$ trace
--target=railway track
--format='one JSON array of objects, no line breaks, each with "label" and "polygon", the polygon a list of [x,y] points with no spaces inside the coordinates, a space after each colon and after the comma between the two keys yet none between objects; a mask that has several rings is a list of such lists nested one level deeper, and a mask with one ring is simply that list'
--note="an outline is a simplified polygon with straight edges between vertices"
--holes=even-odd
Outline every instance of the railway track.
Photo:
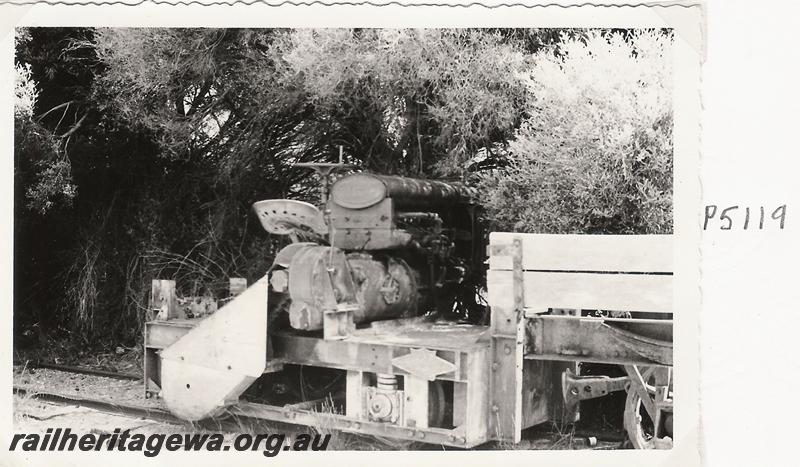
[{"label": "railway track", "polygon": [[[136,418],[144,418],[156,421],[178,424],[186,424],[183,420],[179,419],[164,409],[118,402],[112,400],[81,396],[43,389],[41,385],[15,384],[12,387],[14,394],[60,405],[70,405],[84,407],[108,413]],[[37,370],[42,369],[53,370],[64,373],[86,375],[125,381],[142,381],[142,376],[134,374],[67,365],[49,363],[29,362],[24,363],[27,368]]]},{"label": "railway track", "polygon": [[29,365],[30,368],[41,369],[50,369],[59,371],[105,377],[123,380],[131,380],[133,381],[142,380],[142,376],[130,373],[116,372],[112,371],[102,370],[85,367],[45,363],[35,363]]},{"label": "railway track", "polygon": [[[106,413],[128,417],[144,419],[178,425],[199,427],[234,433],[244,425],[265,423],[261,420],[240,415],[231,415],[216,419],[197,422],[188,422],[173,415],[165,409],[157,407],[139,405],[55,391],[45,388],[40,385],[13,384],[13,394],[59,405],[84,407]],[[76,366],[28,362],[28,368],[53,370],[65,373],[81,374],[126,381],[141,381],[142,377],[134,374],[108,371]],[[271,426],[283,426],[285,431],[290,432],[293,425],[281,422],[271,423]]]},{"label": "railway track", "polygon": [[185,424],[185,421],[177,418],[165,410],[156,408],[138,406],[127,404],[123,404],[100,399],[79,397],[64,394],[45,392],[35,388],[27,387],[23,385],[14,385],[13,390],[14,394],[32,397],[38,400],[65,405],[74,405],[114,414],[137,418],[143,418],[170,423],[179,424]]},{"label": "railway track", "polygon": [[[13,393],[25,397],[30,397],[41,401],[68,406],[79,406],[115,415],[144,419],[176,425],[188,425],[211,428],[222,431],[235,432],[242,429],[243,423],[251,422],[257,424],[265,422],[262,420],[239,415],[196,423],[191,423],[176,417],[164,409],[117,402],[104,399],[80,396],[54,392],[37,387],[21,384],[13,384]],[[31,365],[32,368],[49,369],[69,373],[83,374],[120,380],[137,381],[143,378],[133,374],[116,372],[64,365],[50,364]],[[587,441],[595,436],[597,440],[614,443],[621,441],[617,436],[600,436],[577,432],[573,436],[578,440],[584,439],[587,446],[593,446]],[[297,429],[297,425],[281,422],[272,422],[271,427],[277,430],[277,425],[282,427],[286,431],[292,431]],[[376,439],[390,448],[394,443],[376,437]],[[612,449],[617,446],[607,447],[596,447],[593,449]],[[424,450],[430,446],[419,448]]]}]

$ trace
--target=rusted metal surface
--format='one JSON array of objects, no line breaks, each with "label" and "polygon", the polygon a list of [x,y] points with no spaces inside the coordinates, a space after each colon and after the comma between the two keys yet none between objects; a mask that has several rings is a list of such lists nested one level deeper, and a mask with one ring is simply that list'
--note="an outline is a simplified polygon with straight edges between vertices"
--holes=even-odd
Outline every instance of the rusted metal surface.
[{"label": "rusted metal surface", "polygon": [[355,322],[370,321],[381,319],[408,317],[415,316],[417,311],[417,285],[413,270],[403,261],[399,259],[389,258],[385,261],[376,261],[372,255],[363,253],[352,253],[347,256],[347,261],[357,289],[357,297],[363,308],[363,319],[359,319]]},{"label": "rusted metal surface", "polygon": [[466,448],[474,447],[488,440],[485,434],[479,437],[467,438],[462,430],[457,429],[431,428],[418,428],[406,427],[388,423],[363,420],[355,420],[345,415],[318,412],[308,410],[286,409],[281,407],[252,403],[240,403],[229,411],[235,415],[281,421],[289,423],[316,426],[323,424],[327,427],[341,431],[374,435]]},{"label": "rusted metal surface", "polygon": [[268,232],[276,235],[307,234],[319,236],[325,235],[328,231],[322,214],[317,207],[305,202],[286,199],[274,199],[260,201],[253,204],[253,208],[264,229]]},{"label": "rusted metal surface", "polygon": [[562,373],[562,387],[563,395],[566,405],[574,410],[578,410],[578,405],[580,401],[603,397],[613,392],[624,391],[629,384],[629,380],[628,376],[612,378],[604,375],[594,376],[583,376],[577,375],[569,370]]},{"label": "rusted metal surface", "polygon": [[[525,357],[537,359],[604,363],[650,365],[672,365],[672,342],[657,340],[635,334],[606,324],[604,318],[596,318],[565,316],[549,316],[545,315],[528,319],[526,326],[527,343]],[[672,321],[665,320],[657,324],[663,327],[672,327]],[[660,334],[668,334],[665,329]]]},{"label": "rusted metal surface", "polygon": [[[626,365],[631,368],[641,365],[661,368],[660,372],[672,370],[672,323],[671,240],[665,236],[625,236],[547,235],[492,233],[488,249],[490,270],[487,276],[489,303],[492,307],[493,350],[493,398],[504,381],[511,384],[509,359],[498,352],[501,347],[512,355],[515,343],[524,342],[524,364],[522,374],[523,411],[522,418],[525,425],[543,411],[542,404],[530,403],[547,388],[532,390],[540,379],[551,379],[550,387],[558,383],[565,411],[577,412],[578,400],[600,396],[626,388],[632,377],[616,378],[591,377],[586,379],[563,372],[549,375],[539,367],[529,367],[528,361],[557,366],[584,362]],[[647,393],[667,393],[664,384],[658,389],[642,391],[643,384],[631,384],[633,389],[628,398],[637,397],[637,404],[646,408],[658,428],[671,424],[671,399]],[[502,417],[490,418],[492,436],[509,439],[502,420],[516,417],[498,404],[492,402],[491,409]],[[659,431],[654,435],[653,442],[641,442],[636,447],[664,447],[672,442]],[[516,317],[512,310],[523,311],[524,335],[520,338],[514,335],[512,327]],[[621,310],[628,318],[606,318],[601,315],[618,316],[607,310]],[[639,319],[638,315],[653,314],[666,319]],[[600,317],[582,316],[581,309],[596,312]],[[555,393],[544,397],[555,407]],[[574,313],[566,314],[557,308],[575,308]],[[505,371],[509,373],[498,379],[497,371]],[[626,419],[636,418],[626,410]],[[530,378],[537,370],[541,377]]]},{"label": "rusted metal surface", "polygon": [[409,233],[399,229],[389,228],[376,228],[360,229],[339,229],[334,231],[333,244],[337,247],[350,250],[363,251],[394,250],[409,246],[414,238]]},{"label": "rusted metal surface", "polygon": [[336,248],[309,245],[296,250],[289,266],[288,288],[291,301],[289,316],[291,327],[301,330],[322,330],[326,311],[336,309],[339,304],[348,301],[359,304],[351,310],[353,321],[359,323],[377,320],[412,316],[416,314],[417,285],[413,272],[403,260],[389,258],[380,262],[367,253],[356,253],[345,256],[344,252]]},{"label": "rusted metal surface", "polygon": [[369,207],[357,210],[343,207],[333,203],[329,204],[330,216],[331,224],[335,230],[353,230],[358,229],[371,230],[390,229],[394,227],[395,208],[392,199],[385,199]]},{"label": "rusted metal surface", "polygon": [[149,308],[155,319],[159,319],[163,320],[168,319],[184,318],[185,314],[184,310],[178,306],[178,299],[176,289],[176,284],[174,280],[152,280],[151,291],[149,302]]},{"label": "rusted metal surface", "polygon": [[[324,213],[309,209],[305,220],[291,203],[267,203],[270,212],[260,217],[272,231],[319,233],[319,243],[294,243],[278,254],[269,279],[271,297],[280,296],[271,312],[288,313],[289,326],[266,333],[267,326],[253,325],[271,345],[267,361],[255,371],[238,371],[238,362],[258,353],[261,360],[267,353],[261,344],[226,349],[217,356],[219,367],[191,369],[197,376],[187,381],[183,361],[192,355],[178,344],[190,333],[177,317],[173,284],[154,284],[154,308],[177,326],[147,325],[146,373],[164,371],[168,378],[145,378],[171,398],[173,412],[194,419],[198,402],[177,395],[213,393],[226,379],[205,370],[237,371],[220,402],[202,413],[216,414],[262,371],[294,364],[347,371],[346,415],[312,413],[299,404],[287,408],[240,403],[232,410],[264,418],[319,425],[323,415],[331,428],[468,447],[488,439],[519,442],[523,428],[549,421],[575,422],[579,401],[625,389],[634,372],[623,378],[581,377],[568,371],[580,362],[615,363],[633,368],[644,365],[665,368],[672,365],[672,320],[584,317],[579,309],[596,310],[601,317],[609,310],[648,312],[664,310],[636,297],[671,298],[671,282],[660,280],[662,287],[645,287],[649,274],[638,269],[651,266],[609,253],[606,239],[553,236],[497,235],[489,251],[488,299],[492,312],[489,326],[446,327],[414,319],[418,312],[430,309],[430,302],[417,303],[446,278],[446,269],[413,255],[450,259],[457,236],[445,236],[457,205],[473,203],[475,192],[463,184],[360,173],[345,176],[332,186]],[[654,419],[659,430],[671,423],[671,396],[659,370],[653,370],[660,380],[652,385],[640,376],[631,393]],[[452,430],[429,429],[431,385],[445,380],[452,389],[447,402],[453,407]],[[634,271],[629,282],[608,288],[610,271]],[[528,271],[530,264],[545,257],[560,269]],[[230,331],[209,335],[202,342],[217,338],[232,341]],[[576,308],[574,315],[559,315],[553,308]],[[582,246],[581,254],[565,252],[578,241]],[[265,296],[247,307],[267,307]],[[638,238],[632,245],[651,245],[650,240]],[[613,296],[616,309],[600,299]],[[540,252],[539,241],[555,246]],[[355,323],[373,323],[369,328],[356,329]],[[660,265],[658,279],[669,276]],[[238,322],[244,309],[229,318]],[[604,255],[592,255],[594,249],[603,249]],[[320,236],[327,232],[330,247]],[[194,348],[207,346],[198,340]]]},{"label": "rusted metal surface", "polygon": [[[339,249],[313,245],[308,245],[297,250],[293,256],[289,268],[289,279],[288,284],[291,301],[289,312],[290,323],[293,328],[301,330],[317,330],[322,329],[325,309],[337,306],[334,294],[337,287],[343,287],[344,273],[344,253]],[[337,276],[331,277],[328,273],[329,266],[334,272],[339,271]],[[332,280],[338,280],[338,284],[331,284]]]},{"label": "rusted metal surface", "polygon": [[[447,373],[435,375],[437,379],[457,381],[466,381],[470,357],[475,353],[486,350],[489,342],[476,340],[476,335],[485,331],[485,327],[475,326],[472,338],[466,333],[461,334],[464,345],[458,348],[456,339],[438,339],[436,333],[423,333],[412,335],[401,341],[384,336],[381,340],[372,339],[370,334],[361,335],[360,329],[344,340],[328,341],[314,337],[300,336],[289,333],[279,333],[273,336],[276,358],[288,364],[294,364],[377,373],[406,375],[410,372],[394,365],[397,359],[411,353],[411,349],[420,348],[435,350],[436,357],[452,365],[452,370]],[[477,369],[485,372],[486,367]]]},{"label": "rusted metal surface", "polygon": [[673,419],[672,368],[663,366],[646,366],[626,365],[625,369],[630,382],[624,416],[624,426],[635,449],[671,449],[673,445]]},{"label": "rusted metal surface", "polygon": [[346,336],[354,327],[355,320],[364,318],[363,308],[357,301],[355,285],[343,251],[337,248],[309,245],[298,250],[292,258],[289,268],[288,286],[291,303],[289,310],[289,320],[292,327],[301,330],[316,330],[323,329],[326,338],[338,338]]},{"label": "rusted metal surface", "polygon": [[639,336],[657,341],[669,342],[673,342],[673,328],[671,319],[636,319],[613,318],[604,320],[604,324],[623,332],[615,334],[621,337],[627,332],[631,334],[631,338],[634,339]]}]

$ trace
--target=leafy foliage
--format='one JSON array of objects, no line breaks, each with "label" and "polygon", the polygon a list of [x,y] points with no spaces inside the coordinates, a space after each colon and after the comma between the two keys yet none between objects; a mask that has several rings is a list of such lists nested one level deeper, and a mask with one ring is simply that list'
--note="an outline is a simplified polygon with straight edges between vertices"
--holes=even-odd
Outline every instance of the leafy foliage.
[{"label": "leafy foliage", "polygon": [[672,128],[670,36],[659,31],[640,31],[626,39],[620,33],[605,34],[592,30],[585,39],[564,39],[559,45],[560,55],[543,50],[534,56],[534,67],[525,75],[531,98],[527,105],[529,117],[522,124],[508,147],[509,167],[479,176],[487,210],[497,229],[525,232],[566,233],[666,233],[672,230]]},{"label": "leafy foliage", "polygon": [[31,165],[30,173],[35,180],[25,193],[28,208],[44,214],[60,200],[68,206],[75,195],[75,187],[71,182],[70,165],[62,156],[59,138],[40,123],[33,114],[38,94],[32,75],[30,66],[17,65],[15,81],[15,106],[14,110],[16,147],[18,155]]},{"label": "leafy foliage", "polygon": [[333,127],[366,167],[385,173],[460,175],[466,162],[480,148],[505,139],[519,122],[526,89],[514,74],[525,66],[525,56],[517,44],[504,42],[500,34],[479,30],[329,30],[297,30],[286,36],[281,46],[286,64],[286,79],[301,83],[312,104],[318,109],[325,120],[334,122]]}]

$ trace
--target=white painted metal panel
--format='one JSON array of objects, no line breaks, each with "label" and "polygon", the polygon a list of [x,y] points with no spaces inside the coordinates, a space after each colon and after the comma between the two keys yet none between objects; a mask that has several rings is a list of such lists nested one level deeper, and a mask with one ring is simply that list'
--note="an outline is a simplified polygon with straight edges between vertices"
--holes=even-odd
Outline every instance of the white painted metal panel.
[{"label": "white painted metal panel", "polygon": [[161,396],[172,413],[187,420],[197,420],[213,416],[237,399],[263,372],[266,366],[267,334],[267,313],[268,279],[264,277],[200,323],[161,353]]}]

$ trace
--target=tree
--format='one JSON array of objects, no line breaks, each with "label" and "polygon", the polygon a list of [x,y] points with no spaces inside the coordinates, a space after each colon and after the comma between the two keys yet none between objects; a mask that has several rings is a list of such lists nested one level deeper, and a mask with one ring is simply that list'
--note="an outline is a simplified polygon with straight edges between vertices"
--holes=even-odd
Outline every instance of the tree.
[{"label": "tree", "polygon": [[458,176],[464,174],[466,162],[480,149],[505,140],[519,123],[526,90],[515,74],[525,68],[526,57],[516,42],[495,31],[434,29],[424,30],[353,30],[330,29],[326,30],[295,30],[285,36],[279,46],[285,62],[285,76],[288,81],[297,82],[315,109],[316,124],[328,123],[327,131],[335,133],[333,141],[344,144],[365,168],[385,173],[396,173],[423,176]]},{"label": "tree", "polygon": [[536,53],[527,81],[530,99],[527,105],[527,117],[509,144],[508,167],[480,175],[480,184],[488,214],[496,229],[524,232],[567,233],[669,233],[672,228],[672,164],[671,35],[662,31],[639,31],[626,37],[619,33],[592,31],[584,38],[564,39],[559,44],[559,55],[547,50]]}]

